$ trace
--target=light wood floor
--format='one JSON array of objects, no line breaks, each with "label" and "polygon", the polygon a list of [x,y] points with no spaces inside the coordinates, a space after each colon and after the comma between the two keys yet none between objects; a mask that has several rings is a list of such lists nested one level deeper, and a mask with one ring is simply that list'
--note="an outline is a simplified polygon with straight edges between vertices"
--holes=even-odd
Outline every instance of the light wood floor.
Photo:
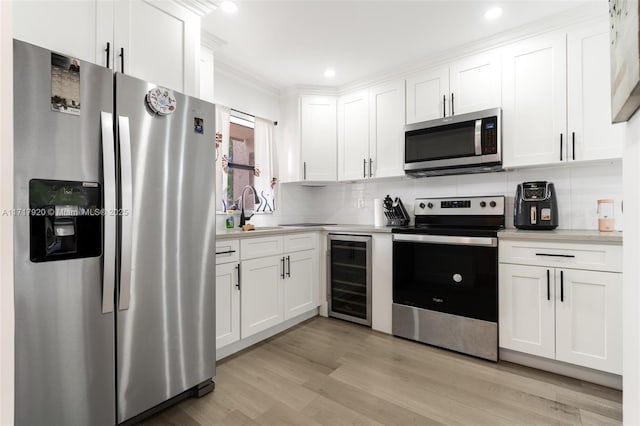
[{"label": "light wood floor", "polygon": [[372,331],[367,328],[339,320],[317,317],[222,362],[217,366],[216,391],[200,399],[189,399],[147,421],[145,425],[306,425],[514,425],[518,424],[559,425],[606,425],[621,424],[622,396],[619,391],[505,362],[495,364]]}]

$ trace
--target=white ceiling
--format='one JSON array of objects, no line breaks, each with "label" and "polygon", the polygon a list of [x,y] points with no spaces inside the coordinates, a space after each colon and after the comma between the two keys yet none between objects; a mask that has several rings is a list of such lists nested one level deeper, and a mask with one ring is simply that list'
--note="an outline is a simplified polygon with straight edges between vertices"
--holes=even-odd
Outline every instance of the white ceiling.
[{"label": "white ceiling", "polygon": [[[202,29],[223,40],[224,44],[215,51],[216,60],[232,65],[248,74],[279,88],[300,85],[340,86],[391,71],[455,47],[500,33],[582,5],[583,1],[553,0],[444,1],[426,0],[400,1],[396,0],[344,1],[316,1],[306,0],[274,1],[270,0],[254,1],[237,0],[240,9],[232,16],[219,9],[202,19]],[[485,10],[494,5],[502,6],[504,13],[500,18],[490,22],[484,19]],[[326,68],[335,68],[336,76],[329,80],[322,74]]]}]

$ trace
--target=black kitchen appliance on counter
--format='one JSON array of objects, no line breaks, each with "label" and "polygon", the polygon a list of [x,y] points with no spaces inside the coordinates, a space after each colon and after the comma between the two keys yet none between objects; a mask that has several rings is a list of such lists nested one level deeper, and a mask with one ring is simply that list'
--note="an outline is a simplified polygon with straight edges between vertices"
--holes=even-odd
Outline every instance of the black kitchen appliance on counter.
[{"label": "black kitchen appliance on counter", "polygon": [[410,223],[410,218],[401,200],[397,196],[394,200],[387,194],[383,202],[383,212],[385,215],[387,222],[387,226],[406,226]]},{"label": "black kitchen appliance on counter", "polygon": [[555,189],[553,183],[545,181],[523,182],[517,188],[514,205],[514,226],[519,229],[536,230],[554,230],[558,225],[558,209]]}]

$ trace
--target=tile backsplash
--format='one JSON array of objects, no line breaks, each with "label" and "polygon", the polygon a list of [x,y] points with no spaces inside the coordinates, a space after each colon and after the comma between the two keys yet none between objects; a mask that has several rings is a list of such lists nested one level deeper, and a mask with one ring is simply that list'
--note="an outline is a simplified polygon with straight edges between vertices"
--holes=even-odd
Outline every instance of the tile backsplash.
[{"label": "tile backsplash", "polygon": [[[610,198],[615,199],[616,211],[616,230],[623,230],[622,198],[623,194],[622,173],[622,160],[605,162],[576,164],[542,168],[534,168],[494,173],[420,178],[407,177],[366,182],[338,183],[320,187],[308,187],[297,184],[281,184],[279,190],[279,207],[273,215],[256,215],[251,222],[259,226],[296,222],[318,222],[348,224],[374,224],[373,200],[388,194],[392,197],[400,197],[412,217],[415,198],[486,195],[506,195],[506,227],[513,227],[513,207],[516,184],[527,181],[542,180],[554,182],[558,198],[560,229],[597,229],[597,199]],[[358,199],[364,200],[364,208],[358,208]]]}]

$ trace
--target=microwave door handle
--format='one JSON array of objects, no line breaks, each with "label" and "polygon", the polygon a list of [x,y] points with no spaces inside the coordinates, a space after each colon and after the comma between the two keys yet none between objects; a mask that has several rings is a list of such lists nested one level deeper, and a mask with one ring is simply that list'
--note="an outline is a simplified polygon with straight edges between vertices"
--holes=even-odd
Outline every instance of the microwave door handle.
[{"label": "microwave door handle", "polygon": [[482,155],[482,121],[483,120],[479,119],[475,121],[475,155],[479,156]]}]

